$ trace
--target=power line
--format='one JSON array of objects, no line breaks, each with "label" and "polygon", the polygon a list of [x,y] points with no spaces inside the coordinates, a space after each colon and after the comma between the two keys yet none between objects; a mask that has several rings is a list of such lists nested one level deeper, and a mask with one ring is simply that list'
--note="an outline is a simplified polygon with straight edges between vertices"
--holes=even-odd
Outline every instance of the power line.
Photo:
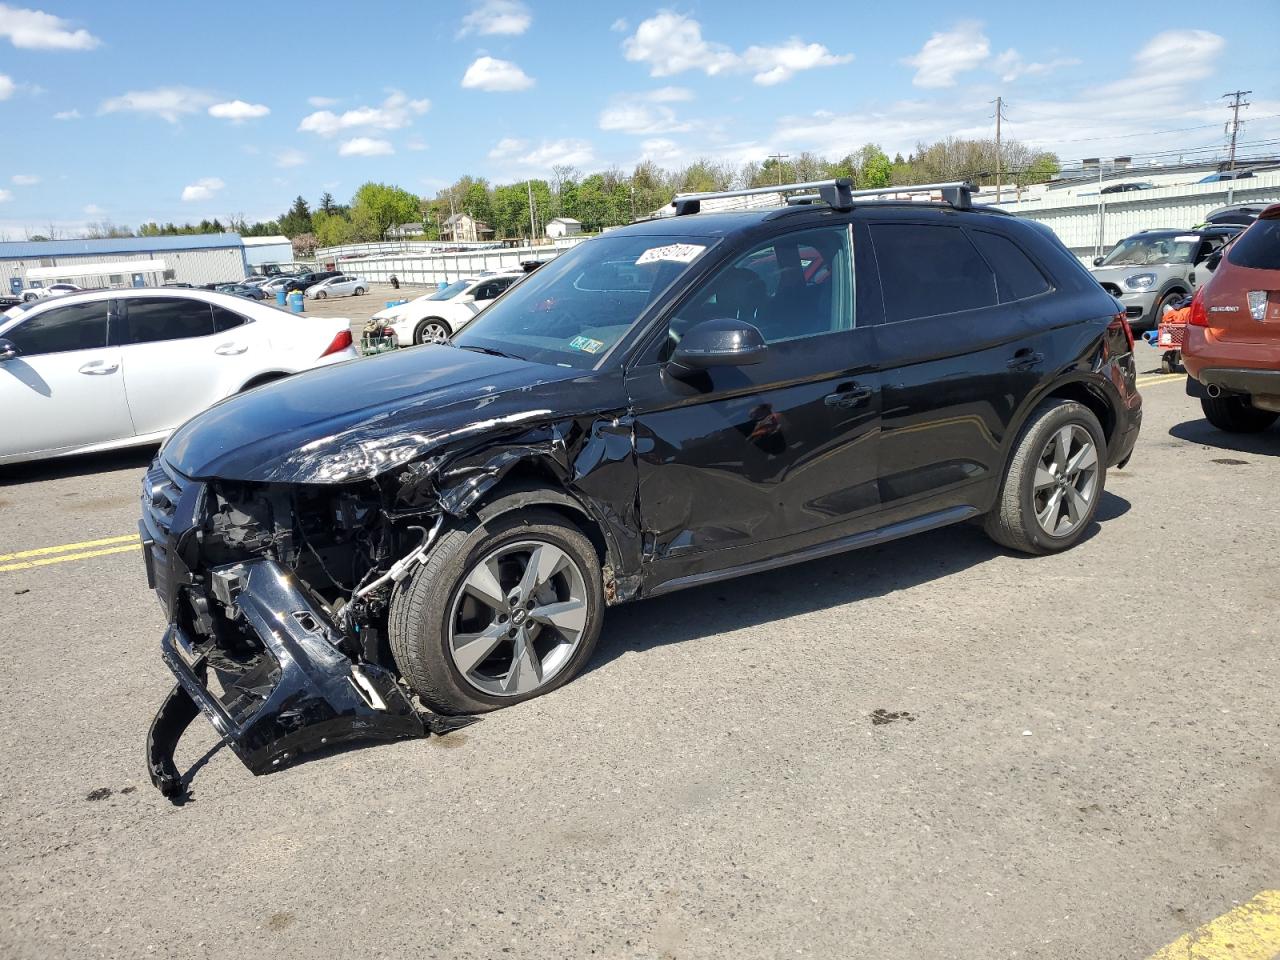
[{"label": "power line", "polygon": [[999,204],[1001,200],[1001,166],[1002,162],[1001,149],[1001,122],[1003,118],[1003,96],[998,96],[991,102],[995,104],[994,114],[996,127],[995,131],[996,135],[996,203]]},{"label": "power line", "polygon": [[[1051,141],[1045,141],[1059,144],[1108,141],[1113,140],[1159,136],[1169,134],[1195,131],[1205,129],[1216,128],[1220,125],[1217,122],[1182,128],[1175,128],[1146,132],[1067,139],[1059,139],[1055,138]],[[1280,114],[1272,114],[1253,118],[1257,120],[1264,120],[1280,118]]]}]

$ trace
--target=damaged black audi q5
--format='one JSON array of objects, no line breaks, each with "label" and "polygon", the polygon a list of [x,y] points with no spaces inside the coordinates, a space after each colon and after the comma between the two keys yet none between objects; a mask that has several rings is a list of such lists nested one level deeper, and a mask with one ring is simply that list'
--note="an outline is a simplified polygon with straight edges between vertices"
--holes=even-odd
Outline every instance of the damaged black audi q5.
[{"label": "damaged black audi q5", "polygon": [[1120,307],[1046,228],[971,204],[964,185],[942,185],[931,203],[866,196],[837,181],[799,186],[806,194],[779,208],[699,213],[700,198],[677,199],[676,215],[622,227],[570,249],[506,292],[448,344],[427,345],[316,370],[224,400],[177,430],[146,475],[141,528],[149,579],[168,611],[162,654],[179,680],[154,722],[148,750],[153,780],[167,793],[179,789],[172,745],[202,711],[255,774],[281,768],[307,752],[349,739],[408,737],[557,688],[590,659],[608,606],[980,518],[999,544],[1035,554],[1070,548],[1091,527],[1109,469],[1128,461],[1141,423],[1130,330]]}]

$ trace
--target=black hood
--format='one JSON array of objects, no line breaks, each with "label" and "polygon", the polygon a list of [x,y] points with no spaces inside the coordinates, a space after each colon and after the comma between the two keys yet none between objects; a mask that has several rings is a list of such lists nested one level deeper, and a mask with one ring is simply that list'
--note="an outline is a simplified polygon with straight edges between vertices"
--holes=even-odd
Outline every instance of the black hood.
[{"label": "black hood", "polygon": [[189,477],[269,482],[338,483],[380,474],[448,444],[609,406],[612,391],[601,391],[598,375],[451,347],[431,345],[332,365],[279,381],[220,402],[178,428],[164,448],[163,457],[172,467]]}]

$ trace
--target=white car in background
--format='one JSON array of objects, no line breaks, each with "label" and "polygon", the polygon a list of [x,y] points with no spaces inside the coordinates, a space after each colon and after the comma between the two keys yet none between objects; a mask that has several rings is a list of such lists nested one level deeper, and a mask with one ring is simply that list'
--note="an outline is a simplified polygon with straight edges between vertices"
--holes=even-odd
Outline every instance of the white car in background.
[{"label": "white car in background", "polygon": [[45,287],[32,287],[23,291],[22,297],[25,302],[29,302],[45,298],[56,297],[78,292],[83,288],[71,283],[56,283]]},{"label": "white car in background", "polygon": [[260,283],[259,287],[263,292],[269,296],[274,297],[278,290],[285,289],[292,280],[297,279],[297,275],[281,275],[267,280]]},{"label": "white car in background", "polygon": [[159,442],[190,417],[225,397],[291,374],[356,357],[348,319],[294,315],[238,297],[211,291],[151,288],[90,291],[13,307],[0,322],[0,406],[6,426],[0,432],[0,464]]},{"label": "white car in background", "polygon": [[324,299],[329,297],[352,296],[361,296],[368,290],[369,286],[368,282],[361,278],[345,274],[323,280],[307,288],[306,296],[311,299]]},{"label": "white car in background", "polygon": [[394,331],[397,343],[402,346],[446,341],[510,286],[527,275],[522,271],[497,273],[461,279],[437,291],[375,313],[371,319]]}]

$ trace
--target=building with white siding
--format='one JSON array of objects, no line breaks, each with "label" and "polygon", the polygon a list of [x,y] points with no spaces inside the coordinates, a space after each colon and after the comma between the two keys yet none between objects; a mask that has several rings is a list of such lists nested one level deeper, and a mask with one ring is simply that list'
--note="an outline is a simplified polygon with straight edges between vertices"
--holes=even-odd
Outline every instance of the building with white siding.
[{"label": "building with white siding", "polygon": [[0,242],[0,289],[16,294],[25,288],[46,286],[56,282],[71,282],[83,287],[115,287],[158,286],[169,280],[196,285],[241,280],[250,272],[246,258],[246,248],[239,234],[207,234],[201,235],[46,241]]},{"label": "building with white siding", "polygon": [[246,262],[251,271],[255,268],[269,264],[289,264],[295,261],[292,243],[286,236],[265,236],[261,237],[242,237]]}]

